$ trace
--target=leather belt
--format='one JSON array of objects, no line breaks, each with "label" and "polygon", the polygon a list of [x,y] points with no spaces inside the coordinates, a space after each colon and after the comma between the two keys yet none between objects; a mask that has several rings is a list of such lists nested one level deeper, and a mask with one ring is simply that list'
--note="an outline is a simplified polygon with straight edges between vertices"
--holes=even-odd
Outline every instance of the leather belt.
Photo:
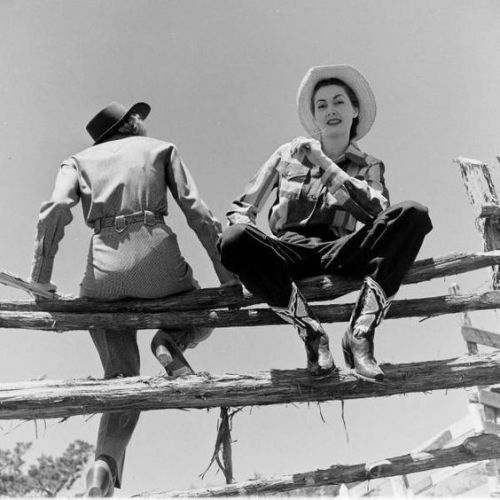
[{"label": "leather belt", "polygon": [[148,211],[141,211],[130,214],[111,217],[105,217],[97,219],[93,222],[93,226],[95,234],[98,234],[102,228],[114,226],[117,232],[123,232],[129,224],[141,222],[145,225],[152,226],[158,223],[164,223],[164,216],[161,214]]}]

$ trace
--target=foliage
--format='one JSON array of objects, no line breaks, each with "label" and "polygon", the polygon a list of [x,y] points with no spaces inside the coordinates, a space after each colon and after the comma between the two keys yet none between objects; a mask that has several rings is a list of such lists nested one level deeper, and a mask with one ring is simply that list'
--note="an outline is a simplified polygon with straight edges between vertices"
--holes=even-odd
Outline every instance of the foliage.
[{"label": "foliage", "polygon": [[93,446],[81,440],[77,440],[69,445],[62,455],[58,457],[43,455],[37,458],[37,463],[27,466],[24,458],[32,443],[17,443],[13,450],[0,450],[0,496],[9,496],[14,497],[25,496],[54,497],[63,490],[69,490],[80,476],[93,451]]}]

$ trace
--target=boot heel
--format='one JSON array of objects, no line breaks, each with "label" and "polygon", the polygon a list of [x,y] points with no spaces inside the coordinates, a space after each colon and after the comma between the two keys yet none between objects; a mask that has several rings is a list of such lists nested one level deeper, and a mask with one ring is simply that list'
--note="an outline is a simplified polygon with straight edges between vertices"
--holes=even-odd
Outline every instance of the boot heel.
[{"label": "boot heel", "polygon": [[159,330],[153,339],[151,345],[151,349],[154,355],[163,367],[169,376],[177,377],[187,375],[191,375],[195,373],[184,356],[182,351],[167,331]]},{"label": "boot heel", "polygon": [[351,349],[347,344],[347,342],[344,337],[342,342],[342,346],[344,358],[346,364],[349,368],[354,369],[355,367],[354,361],[354,357]]},{"label": "boot heel", "polygon": [[158,345],[155,350],[154,354],[155,356],[163,367],[165,368],[170,365],[173,361],[173,358],[170,352],[166,346],[162,345]]},{"label": "boot heel", "polygon": [[109,497],[113,496],[115,479],[108,464],[99,458],[88,471],[86,481],[86,490],[85,497]]}]

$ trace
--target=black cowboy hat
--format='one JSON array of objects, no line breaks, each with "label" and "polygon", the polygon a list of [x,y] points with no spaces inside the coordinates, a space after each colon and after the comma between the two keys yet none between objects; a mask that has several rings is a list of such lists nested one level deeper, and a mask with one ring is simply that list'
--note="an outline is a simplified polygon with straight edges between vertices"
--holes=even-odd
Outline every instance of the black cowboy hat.
[{"label": "black cowboy hat", "polygon": [[151,108],[147,103],[141,102],[135,104],[129,109],[117,102],[112,102],[96,114],[89,122],[85,128],[95,142],[93,144],[97,144],[106,138],[106,136],[121,124],[132,114],[138,114],[140,118],[144,120],[149,115]]}]

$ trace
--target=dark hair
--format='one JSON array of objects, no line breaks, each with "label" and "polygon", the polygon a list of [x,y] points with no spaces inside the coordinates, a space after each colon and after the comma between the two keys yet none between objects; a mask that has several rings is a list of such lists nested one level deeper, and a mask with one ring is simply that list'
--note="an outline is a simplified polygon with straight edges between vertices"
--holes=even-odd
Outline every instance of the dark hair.
[{"label": "dark hair", "polygon": [[117,131],[129,135],[146,135],[146,130],[143,121],[139,114],[131,114],[115,127],[115,131]]},{"label": "dark hair", "polygon": [[[337,78],[329,78],[318,81],[314,87],[311,97],[310,105],[313,116],[315,111],[314,104],[314,99],[317,92],[320,88],[331,85],[336,85],[342,87],[345,91],[353,107],[355,107],[359,113],[360,108],[359,101],[356,95],[350,86],[343,81]],[[350,139],[356,136],[357,132],[357,127],[359,122],[359,118],[355,117],[352,123],[350,133]]]}]

